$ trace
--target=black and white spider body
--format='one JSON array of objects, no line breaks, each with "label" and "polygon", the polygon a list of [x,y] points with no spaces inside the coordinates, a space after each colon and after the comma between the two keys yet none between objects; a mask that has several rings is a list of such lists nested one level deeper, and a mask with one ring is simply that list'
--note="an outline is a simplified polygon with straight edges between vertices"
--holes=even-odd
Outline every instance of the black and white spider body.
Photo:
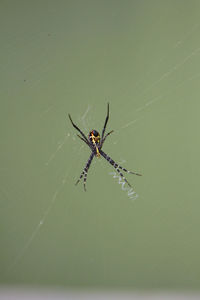
[{"label": "black and white spider body", "polygon": [[88,145],[91,151],[90,157],[89,158],[79,178],[76,183],[76,185],[78,184],[80,180],[84,177],[84,189],[86,192],[86,186],[87,174],[92,161],[95,155],[97,157],[103,156],[116,170],[119,174],[122,179],[131,187],[130,183],[127,180],[121,172],[120,170],[122,170],[128,173],[134,174],[140,176],[142,175],[128,170],[120,166],[105,153],[102,151],[102,147],[106,139],[113,131],[113,130],[104,135],[109,117],[109,104],[108,102],[107,109],[107,114],[102,132],[101,138],[100,139],[100,134],[95,130],[90,131],[87,139],[86,135],[80,130],[80,128],[76,125],[74,124],[70,115],[69,113],[69,118],[73,126],[81,135],[82,136],[78,135],[77,136]]}]

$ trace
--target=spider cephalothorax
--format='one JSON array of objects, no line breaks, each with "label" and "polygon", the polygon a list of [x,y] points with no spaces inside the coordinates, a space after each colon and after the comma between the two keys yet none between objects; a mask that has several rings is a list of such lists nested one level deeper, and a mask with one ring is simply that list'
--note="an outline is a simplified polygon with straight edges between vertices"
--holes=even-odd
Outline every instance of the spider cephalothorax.
[{"label": "spider cephalothorax", "polygon": [[105,153],[101,150],[104,143],[108,135],[109,136],[113,131],[113,130],[109,132],[104,136],[106,128],[107,123],[109,118],[109,104],[108,102],[107,110],[107,114],[106,118],[102,132],[101,138],[100,139],[100,134],[95,130],[90,131],[88,137],[88,139],[85,135],[80,129],[77,125],[74,124],[70,115],[69,113],[69,118],[73,126],[81,135],[82,136],[78,135],[78,137],[88,145],[91,151],[91,153],[87,163],[82,172],[79,178],[76,183],[77,185],[82,178],[84,175],[84,189],[86,192],[86,186],[87,174],[92,161],[95,155],[97,157],[103,156],[116,170],[119,174],[122,179],[130,186],[131,186],[124,176],[121,172],[120,170],[122,170],[128,173],[134,174],[140,176],[142,176],[140,174],[130,171],[122,167],[116,163]]},{"label": "spider cephalothorax", "polygon": [[88,137],[92,142],[92,143],[99,144],[100,140],[100,135],[96,130],[92,130],[91,132],[90,130]]}]

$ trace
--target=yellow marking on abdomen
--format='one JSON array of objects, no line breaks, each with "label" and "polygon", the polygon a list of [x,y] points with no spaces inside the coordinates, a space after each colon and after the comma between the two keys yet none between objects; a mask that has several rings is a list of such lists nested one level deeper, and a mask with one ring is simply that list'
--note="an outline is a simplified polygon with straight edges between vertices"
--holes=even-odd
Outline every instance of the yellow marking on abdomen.
[{"label": "yellow marking on abdomen", "polygon": [[97,153],[96,156],[99,157],[100,157],[100,153],[98,147],[96,145],[96,149]]},{"label": "yellow marking on abdomen", "polygon": [[93,136],[91,136],[93,145],[95,146],[96,150],[96,157],[100,157],[100,153],[98,147],[96,145],[95,137]]}]

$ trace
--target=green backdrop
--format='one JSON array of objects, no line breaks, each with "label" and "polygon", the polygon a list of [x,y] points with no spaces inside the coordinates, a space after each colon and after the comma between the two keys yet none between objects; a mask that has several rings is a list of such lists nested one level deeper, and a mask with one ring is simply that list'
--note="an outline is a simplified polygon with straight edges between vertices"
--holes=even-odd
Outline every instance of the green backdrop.
[{"label": "green backdrop", "polygon": [[[200,219],[199,172],[200,50],[200,1],[171,1],[47,1],[1,1],[0,8],[1,56],[0,71],[1,80],[0,115],[0,278],[1,284],[81,287],[155,289],[198,289],[200,282],[200,241],[199,237]],[[110,102],[110,118],[107,129],[115,132],[105,141],[104,151],[125,168],[142,173],[142,177],[126,174],[127,179],[133,187],[132,191],[118,180],[115,170],[102,158],[95,158],[89,170],[86,193],[81,181],[78,186],[74,185],[90,155],[90,150],[78,137],[68,118],[69,112],[74,121],[87,134],[92,128],[101,132],[106,115],[107,103]]]}]

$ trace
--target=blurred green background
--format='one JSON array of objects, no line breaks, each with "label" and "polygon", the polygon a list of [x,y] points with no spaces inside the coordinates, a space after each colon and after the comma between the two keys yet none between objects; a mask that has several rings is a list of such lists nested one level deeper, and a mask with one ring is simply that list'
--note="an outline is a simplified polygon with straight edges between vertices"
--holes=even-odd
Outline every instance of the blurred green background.
[{"label": "blurred green background", "polygon": [[[0,10],[1,51],[0,144],[0,284],[31,285],[45,285],[71,287],[81,287],[155,289],[198,289],[200,285],[200,247],[199,232],[200,224],[199,169],[200,51],[200,1],[162,1],[158,0],[130,1],[45,1],[1,1]],[[86,194],[81,181],[78,186],[74,186],[91,152],[77,137],[67,115],[71,114],[74,121],[87,134],[92,129],[102,130],[108,101],[110,105],[110,118],[107,129],[115,131],[106,141],[104,151],[123,166],[142,173],[142,178],[127,173],[127,178],[133,186],[135,198],[131,199],[128,190],[123,190],[118,178],[113,178],[113,168],[102,158],[94,160],[89,171]]]}]

